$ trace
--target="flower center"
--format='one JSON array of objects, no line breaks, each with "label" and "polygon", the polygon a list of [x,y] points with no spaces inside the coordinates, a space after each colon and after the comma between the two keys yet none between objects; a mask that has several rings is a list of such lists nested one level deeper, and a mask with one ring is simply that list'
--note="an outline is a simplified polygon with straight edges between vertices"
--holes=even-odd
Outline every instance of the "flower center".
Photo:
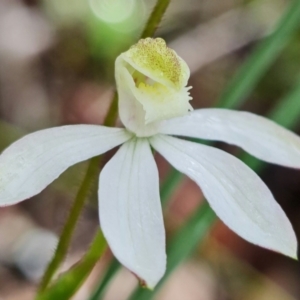
[{"label": "flower center", "polygon": [[172,93],[172,91],[167,87],[158,82],[157,82],[136,70],[132,73],[132,77],[135,83],[136,88],[138,89],[140,93],[144,95],[149,94],[147,95],[152,96],[152,100],[158,102],[162,102],[167,100],[168,99],[167,95]]},{"label": "flower center", "polygon": [[136,44],[131,47],[126,53],[126,55],[129,59],[135,68],[138,67],[137,71],[143,70],[143,74],[147,75],[154,80],[163,84],[165,84],[174,89],[179,90],[186,85],[186,81],[189,75],[186,71],[185,73],[183,63],[174,51],[166,46],[166,44],[164,40],[160,38],[154,39],[148,38],[141,40]]},{"label": "flower center", "polygon": [[119,110],[122,121],[127,128],[141,136],[151,135],[155,132],[154,128],[158,128],[158,123],[164,120],[184,115],[193,109],[189,103],[191,99],[189,92],[189,87],[186,86],[190,73],[187,64],[177,55],[175,51],[167,47],[165,41],[160,38],[147,38],[141,40],[127,51],[121,54],[116,61],[116,73],[117,85],[119,93]]}]

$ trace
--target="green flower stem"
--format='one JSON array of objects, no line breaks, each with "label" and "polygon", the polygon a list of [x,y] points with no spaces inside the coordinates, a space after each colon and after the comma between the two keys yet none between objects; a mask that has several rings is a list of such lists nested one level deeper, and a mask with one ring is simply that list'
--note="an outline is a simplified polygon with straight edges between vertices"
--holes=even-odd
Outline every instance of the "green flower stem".
[{"label": "green flower stem", "polygon": [[[99,172],[99,165],[101,161],[101,157],[96,157],[90,160],[87,172],[78,192],[60,237],[58,245],[54,255],[43,277],[38,290],[37,299],[39,299],[49,284],[54,274],[65,257],[77,222],[81,211],[84,205],[85,200],[89,192],[93,185],[94,180]],[[140,38],[144,38],[153,35],[163,16],[171,0],[158,0],[158,1],[152,12],[143,32]],[[104,123],[105,126],[113,126],[117,118],[118,98],[117,93],[115,93],[114,97]],[[85,277],[89,274],[97,260],[95,260],[93,264],[88,263],[80,275],[81,276]],[[90,248],[92,249],[97,248],[98,242],[97,236],[101,233],[98,233]],[[79,266],[84,266],[86,262],[85,257],[90,254],[88,252]],[[98,255],[93,256],[100,258],[103,250],[99,249]],[[72,292],[76,292],[75,288]],[[67,276],[67,272],[65,276]]]},{"label": "green flower stem", "polygon": [[[39,286],[37,296],[38,297],[43,293],[48,286],[51,280],[61,263],[64,259],[67,253],[70,242],[72,237],[79,217],[84,205],[86,199],[88,195],[94,184],[94,179],[98,176],[99,172],[99,166],[101,162],[102,156],[91,158],[85,176],[81,185],[79,189],[61,234],[55,253],[44,274]],[[106,117],[104,121],[104,126],[113,126],[117,118],[117,109],[118,97],[116,92],[113,99]],[[97,238],[94,242],[98,243]]]},{"label": "green flower stem", "polygon": [[63,229],[58,243],[57,248],[53,257],[45,272],[38,289],[38,295],[46,289],[50,282],[53,276],[64,259],[66,255],[77,221],[80,215],[82,209],[84,205],[85,200],[93,184],[93,180],[99,172],[100,157],[92,158],[88,166],[86,174],[76,196],[73,206],[72,206],[66,222]]},{"label": "green flower stem", "polygon": [[170,0],[158,0],[146,24],[144,30],[141,35],[141,38],[144,38],[153,36],[162,19],[163,15],[164,17],[165,12],[168,7],[170,3]]},{"label": "green flower stem", "polygon": [[118,95],[116,91],[115,92],[109,110],[107,113],[106,117],[104,121],[104,126],[108,126],[110,127],[114,126],[118,116]]},{"label": "green flower stem", "polygon": [[93,244],[88,251],[79,264],[77,264],[68,271],[68,272],[61,275],[58,281],[53,284],[49,290],[48,288],[45,292],[38,296],[36,300],[44,300],[63,299],[67,299],[71,298],[80,287],[85,280],[89,273],[87,270],[89,270],[95,265],[106,248],[106,242],[104,237],[101,231],[98,231]]}]

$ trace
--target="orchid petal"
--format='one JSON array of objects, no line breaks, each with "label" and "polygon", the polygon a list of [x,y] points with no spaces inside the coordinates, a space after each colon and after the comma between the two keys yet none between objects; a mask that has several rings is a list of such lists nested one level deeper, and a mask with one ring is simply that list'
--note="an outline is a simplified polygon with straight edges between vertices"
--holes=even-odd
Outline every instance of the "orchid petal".
[{"label": "orchid petal", "polygon": [[151,138],[151,143],[156,150],[177,169],[187,175],[198,184],[212,208],[224,223],[239,235],[250,242],[275,251],[280,252],[288,256],[296,257],[297,243],[295,235],[291,225],[285,214],[275,200],[267,187],[257,175],[247,166],[233,156],[225,152],[215,148],[194,143],[163,135]]},{"label": "orchid petal", "polygon": [[100,176],[99,191],[99,214],[101,227],[111,249],[118,260],[138,277],[148,288],[153,288],[164,274],[166,261],[165,246],[165,234],[159,192],[159,182],[158,171],[147,139],[137,139],[128,142],[122,146],[116,154],[105,166]]},{"label": "orchid petal", "polygon": [[0,206],[14,204],[38,194],[40,192],[70,166],[77,163],[101,154],[130,139],[131,135],[123,129],[111,128],[95,125],[70,125],[42,130],[29,134],[20,139],[4,150],[0,157]]},{"label": "orchid petal", "polygon": [[267,162],[290,167],[300,168],[300,137],[270,120],[260,116],[247,112],[242,112],[224,109],[201,109],[194,111],[186,116],[165,121],[161,126],[160,131],[162,133],[182,136],[186,136],[204,139],[221,141],[236,145],[258,158]]}]

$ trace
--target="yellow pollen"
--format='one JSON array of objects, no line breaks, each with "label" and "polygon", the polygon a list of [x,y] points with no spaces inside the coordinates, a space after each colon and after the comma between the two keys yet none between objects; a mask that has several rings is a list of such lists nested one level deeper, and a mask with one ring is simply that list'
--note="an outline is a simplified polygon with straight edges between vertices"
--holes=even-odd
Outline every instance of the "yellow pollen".
[{"label": "yellow pollen", "polygon": [[164,40],[160,38],[153,39],[151,38],[145,38],[147,39],[142,39],[136,44],[129,49],[126,54],[135,64],[140,66],[141,68],[146,69],[152,73],[157,79],[163,79],[167,80],[172,83],[173,83],[174,87],[180,89],[182,84],[183,74],[182,65],[178,57],[174,51],[166,46],[166,44]]}]

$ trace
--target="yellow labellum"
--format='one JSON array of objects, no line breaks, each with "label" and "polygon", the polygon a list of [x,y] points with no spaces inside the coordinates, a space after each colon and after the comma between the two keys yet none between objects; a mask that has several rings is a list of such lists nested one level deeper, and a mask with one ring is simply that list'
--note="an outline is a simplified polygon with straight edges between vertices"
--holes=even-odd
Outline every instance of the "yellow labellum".
[{"label": "yellow labellum", "polygon": [[126,55],[131,61],[134,65],[139,67],[139,69],[147,70],[147,73],[150,73],[152,78],[156,80],[170,83],[174,88],[179,89],[186,84],[187,77],[189,76],[189,72],[187,72],[187,67],[184,62],[180,59],[174,51],[166,46],[165,40],[158,38],[154,39],[150,38],[140,40],[137,44],[136,44],[131,47],[126,53]]},{"label": "yellow labellum", "polygon": [[121,119],[125,126],[140,135],[151,135],[156,127],[157,122],[187,114],[192,108],[189,102],[192,99],[188,92],[190,88],[186,86],[189,78],[190,72],[186,63],[177,55],[175,51],[167,47],[165,41],[160,38],[147,38],[141,40],[127,51],[121,54],[116,61],[116,76],[121,105],[119,105]]}]

